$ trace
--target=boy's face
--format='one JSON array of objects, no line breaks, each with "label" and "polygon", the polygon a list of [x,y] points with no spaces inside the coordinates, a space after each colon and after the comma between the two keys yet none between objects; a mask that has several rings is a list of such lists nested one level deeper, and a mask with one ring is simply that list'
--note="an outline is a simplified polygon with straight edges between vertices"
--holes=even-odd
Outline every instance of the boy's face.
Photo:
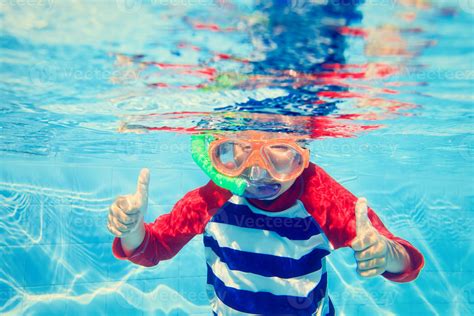
[{"label": "boy's face", "polygon": [[[271,200],[276,198],[288,190],[295,181],[295,178],[289,180],[283,181],[273,178],[266,168],[259,163],[255,163],[247,167],[240,176],[245,179],[248,183],[244,196],[248,198],[252,198],[264,200]],[[299,155],[298,153],[284,144],[280,146],[277,144],[271,147],[272,165],[276,170],[286,170],[291,169],[291,162],[296,161],[295,156]],[[249,155],[252,150],[251,146],[233,146],[233,155],[234,163],[240,166]],[[250,140],[248,134],[243,134],[237,138]],[[257,135],[258,138],[265,139],[273,136],[263,135]],[[253,132],[251,138],[256,137]]]}]

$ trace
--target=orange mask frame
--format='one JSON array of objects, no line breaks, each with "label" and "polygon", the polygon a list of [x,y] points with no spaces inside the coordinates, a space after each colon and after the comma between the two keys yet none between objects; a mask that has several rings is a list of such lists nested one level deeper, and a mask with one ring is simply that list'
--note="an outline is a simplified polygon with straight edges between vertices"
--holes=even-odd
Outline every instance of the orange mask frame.
[{"label": "orange mask frame", "polygon": [[[272,138],[268,139],[264,134],[256,132],[246,132],[244,138],[240,138],[236,135],[235,137],[228,137],[221,135],[215,135],[215,140],[211,142],[208,149],[208,153],[212,163],[217,171],[227,176],[236,177],[240,175],[248,168],[252,166],[258,166],[265,169],[276,181],[286,181],[296,179],[309,165],[309,150],[298,145],[297,141],[305,139],[304,137],[278,138]],[[301,163],[297,165],[289,171],[281,172],[276,169],[272,160],[267,153],[269,148],[276,145],[283,145],[292,149],[301,156]],[[219,147],[227,142],[231,142],[240,144],[251,149],[250,153],[245,157],[242,163],[238,166],[234,165],[230,167],[225,165],[219,158]]]}]

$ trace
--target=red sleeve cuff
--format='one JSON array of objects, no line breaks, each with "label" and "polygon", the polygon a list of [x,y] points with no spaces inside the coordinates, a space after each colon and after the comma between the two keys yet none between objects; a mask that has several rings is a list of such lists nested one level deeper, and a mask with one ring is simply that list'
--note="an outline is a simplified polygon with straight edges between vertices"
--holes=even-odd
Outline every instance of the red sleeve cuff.
[{"label": "red sleeve cuff", "polygon": [[112,248],[113,255],[118,259],[124,260],[128,260],[136,264],[149,267],[157,264],[156,260],[152,257],[147,256],[147,247],[149,243],[150,238],[150,234],[145,224],[145,235],[143,241],[128,257],[125,253],[122,247],[121,238],[115,237],[113,241]]},{"label": "red sleeve cuff", "polygon": [[424,259],[422,254],[413,246],[408,242],[400,238],[393,238],[392,240],[396,241],[404,247],[409,254],[410,262],[407,268],[401,273],[395,273],[385,272],[381,275],[391,281],[400,283],[409,282],[415,279],[418,275],[424,265]]}]

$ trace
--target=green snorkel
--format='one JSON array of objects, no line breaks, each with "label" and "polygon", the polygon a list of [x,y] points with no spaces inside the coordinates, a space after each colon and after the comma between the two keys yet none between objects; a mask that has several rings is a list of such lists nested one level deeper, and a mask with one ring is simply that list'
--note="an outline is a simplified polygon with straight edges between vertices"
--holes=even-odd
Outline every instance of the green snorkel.
[{"label": "green snorkel", "polygon": [[219,186],[228,190],[237,195],[243,195],[244,192],[247,186],[247,182],[243,179],[239,178],[234,178],[226,176],[218,172],[213,166],[209,157],[207,150],[207,142],[212,140],[215,138],[211,135],[200,134],[202,135],[191,135],[191,147],[192,157],[195,162],[211,179],[215,183]]}]

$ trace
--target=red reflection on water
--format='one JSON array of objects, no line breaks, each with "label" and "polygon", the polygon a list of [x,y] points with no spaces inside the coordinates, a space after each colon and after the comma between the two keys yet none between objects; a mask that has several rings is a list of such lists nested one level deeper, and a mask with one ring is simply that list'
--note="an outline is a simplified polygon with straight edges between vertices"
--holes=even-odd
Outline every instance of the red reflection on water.
[{"label": "red reflection on water", "polygon": [[[223,112],[187,112],[152,113],[147,115],[129,116],[126,119],[135,123],[120,126],[120,132],[165,131],[183,133],[200,133],[208,131],[218,131],[218,128],[210,130],[203,127],[157,126],[153,126],[153,124],[161,125],[162,121],[170,122],[175,120],[178,122],[184,119],[187,121],[201,121],[216,122],[228,121],[236,126],[245,122],[246,127],[254,127],[255,131],[260,127],[265,125],[271,122],[274,131],[285,130],[294,130],[296,134],[312,139],[331,137],[343,138],[352,137],[361,132],[377,129],[384,126],[380,124],[363,124],[356,121],[363,121],[371,119],[369,114],[349,114],[325,116],[291,116],[278,114]],[[375,112],[371,115],[377,115]]]},{"label": "red reflection on water", "polygon": [[[117,55],[117,64],[126,67],[133,67],[139,72],[147,70],[148,79],[158,77],[162,74],[172,76],[172,82],[168,83],[164,79],[146,84],[152,89],[174,89],[212,91],[225,91],[230,89],[247,90],[254,90],[262,88],[277,88],[291,90],[305,89],[310,97],[307,104],[322,105],[333,104],[339,101],[345,104],[344,113],[332,114],[325,116],[287,116],[279,114],[268,114],[244,112],[182,112],[162,113],[131,117],[131,122],[143,123],[142,128],[151,131],[170,131],[184,133],[195,133],[205,131],[203,121],[216,122],[217,130],[221,123],[246,128],[264,126],[272,128],[292,129],[307,134],[310,138],[333,137],[354,137],[357,133],[382,128],[382,124],[365,124],[364,120],[373,122],[393,118],[398,115],[411,116],[410,111],[418,105],[389,99],[399,94],[398,87],[423,85],[423,82],[403,82],[393,81],[395,75],[403,75],[409,60],[421,52],[422,48],[436,44],[431,41],[418,41],[414,47],[403,35],[423,33],[423,29],[412,25],[401,28],[396,25],[383,25],[367,28],[344,26],[338,28],[339,33],[345,36],[358,38],[363,41],[365,54],[369,62],[362,64],[346,64],[340,63],[322,64],[319,71],[304,72],[293,69],[279,70],[266,68],[263,73],[253,73],[254,63],[244,56],[236,56],[228,51],[213,51],[204,44],[198,45],[181,40],[175,45],[182,55],[191,51],[200,53],[199,64],[168,63],[157,61],[145,61],[142,55],[130,56]],[[188,20],[187,21],[194,30],[208,32],[232,32],[239,31],[234,27],[225,27],[216,23]],[[425,8],[423,0],[400,0],[406,5]],[[414,21],[417,15],[412,12],[404,12],[406,20]],[[194,127],[178,126],[186,124],[193,123]],[[183,82],[178,84],[175,78],[183,78]],[[236,69],[234,73],[221,69]]]},{"label": "red reflection on water", "polygon": [[235,27],[222,27],[216,24],[212,23],[195,22],[191,22],[192,27],[197,30],[205,30],[215,32],[233,32],[237,30]]}]

